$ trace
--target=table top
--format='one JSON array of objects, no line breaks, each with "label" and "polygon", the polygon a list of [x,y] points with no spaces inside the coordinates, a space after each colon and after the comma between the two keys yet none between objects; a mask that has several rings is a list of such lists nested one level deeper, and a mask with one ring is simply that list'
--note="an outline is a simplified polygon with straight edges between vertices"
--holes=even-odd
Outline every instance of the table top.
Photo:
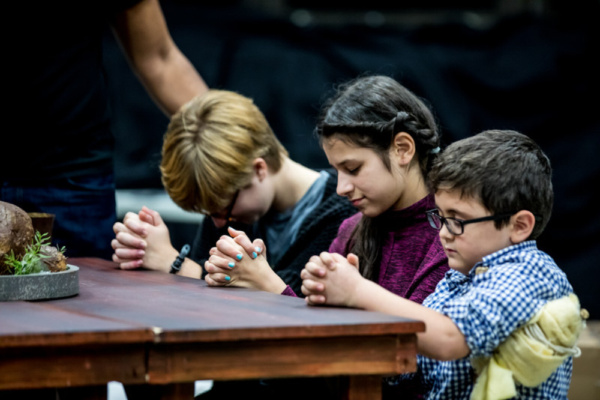
[{"label": "table top", "polygon": [[336,336],[424,332],[424,323],[389,315],[346,308],[307,306],[303,299],[248,289],[228,287],[224,288],[208,287],[205,281],[144,270],[119,270],[116,264],[101,259],[80,258],[68,260],[71,264],[79,266],[79,295],[68,298],[29,302],[0,302],[0,347],[43,345],[60,345],[74,342],[106,342],[155,341],[166,342],[247,340],[252,339]]},{"label": "table top", "polygon": [[205,281],[146,270],[119,270],[116,263],[94,258],[72,258],[68,262],[79,267],[79,293],[72,297],[40,301],[22,301],[0,302],[0,359],[9,361],[0,364],[0,389],[39,387],[100,385],[111,380],[132,383],[164,384],[190,382],[200,379],[247,379],[291,376],[380,375],[414,371],[416,367],[416,333],[424,331],[424,323],[384,314],[348,308],[307,306],[303,299],[249,289],[228,287],[208,287]]}]

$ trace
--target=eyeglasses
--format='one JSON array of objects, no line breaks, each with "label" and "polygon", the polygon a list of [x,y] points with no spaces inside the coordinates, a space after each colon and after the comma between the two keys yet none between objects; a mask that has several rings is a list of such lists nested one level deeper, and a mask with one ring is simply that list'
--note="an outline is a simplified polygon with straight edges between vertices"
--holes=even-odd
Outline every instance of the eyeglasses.
[{"label": "eyeglasses", "polygon": [[510,217],[516,213],[506,213],[468,220],[463,220],[455,218],[447,218],[440,215],[437,209],[432,210],[426,211],[427,217],[430,224],[435,230],[441,230],[443,225],[445,225],[449,232],[454,235],[460,235],[464,233],[464,226],[468,224],[488,221],[492,221],[504,219]]},{"label": "eyeglasses", "polygon": [[238,190],[237,190],[234,195],[230,203],[227,207],[225,212],[218,212],[214,213],[202,212],[201,213],[210,217],[220,219],[224,219],[227,221],[231,221],[233,220],[232,215],[232,211],[234,207],[238,197],[240,191]]}]

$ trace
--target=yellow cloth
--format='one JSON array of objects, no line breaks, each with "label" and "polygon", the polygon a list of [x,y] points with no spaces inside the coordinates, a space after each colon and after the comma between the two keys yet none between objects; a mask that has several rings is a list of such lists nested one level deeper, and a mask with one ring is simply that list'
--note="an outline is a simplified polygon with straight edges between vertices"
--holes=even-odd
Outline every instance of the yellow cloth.
[{"label": "yellow cloth", "polygon": [[473,359],[472,364],[478,374],[477,380],[471,394],[471,400],[486,400],[507,399],[517,395],[515,382],[530,387],[535,387],[544,382],[562,363],[569,356],[579,356],[580,351],[576,344],[578,338],[585,325],[585,321],[581,316],[579,300],[575,294],[571,295],[548,302],[527,324],[514,332],[496,349],[491,357]]}]

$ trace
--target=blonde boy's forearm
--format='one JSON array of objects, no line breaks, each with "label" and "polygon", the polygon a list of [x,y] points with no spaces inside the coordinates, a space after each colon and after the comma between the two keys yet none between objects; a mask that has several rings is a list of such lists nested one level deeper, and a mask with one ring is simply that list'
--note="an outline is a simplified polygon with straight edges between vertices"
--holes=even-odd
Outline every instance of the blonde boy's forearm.
[{"label": "blonde boy's forearm", "polygon": [[192,260],[188,258],[186,258],[183,263],[180,271],[178,275],[198,279],[202,279],[202,267],[198,264]]}]

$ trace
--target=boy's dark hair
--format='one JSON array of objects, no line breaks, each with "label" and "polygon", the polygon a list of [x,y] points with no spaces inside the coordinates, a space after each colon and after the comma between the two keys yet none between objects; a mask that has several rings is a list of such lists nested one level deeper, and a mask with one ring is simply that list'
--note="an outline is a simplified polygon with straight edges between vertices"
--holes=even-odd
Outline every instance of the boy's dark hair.
[{"label": "boy's dark hair", "polygon": [[[324,105],[315,131],[321,142],[325,139],[332,137],[360,147],[370,148],[378,154],[386,167],[390,169],[389,149],[397,133],[404,132],[409,133],[415,142],[417,162],[422,175],[426,180],[428,170],[440,147],[440,134],[433,114],[425,102],[393,78],[381,75],[364,75],[340,85],[336,93]],[[362,275],[368,279],[375,280],[378,276],[382,250],[386,232],[381,226],[386,220],[385,214],[374,218],[362,217],[348,242],[346,251],[355,253],[360,258],[360,268]]]},{"label": "boy's dark hair", "polygon": [[[434,192],[441,190],[457,190],[464,196],[479,199],[484,207],[493,214],[517,212],[521,210],[528,210],[536,216],[536,223],[529,239],[535,239],[541,234],[547,224],[551,214],[553,202],[552,169],[548,158],[541,149],[531,138],[518,132],[509,130],[488,130],[468,138],[450,144],[434,162],[429,174],[429,183]],[[498,229],[508,222],[509,218],[495,222]]]}]

